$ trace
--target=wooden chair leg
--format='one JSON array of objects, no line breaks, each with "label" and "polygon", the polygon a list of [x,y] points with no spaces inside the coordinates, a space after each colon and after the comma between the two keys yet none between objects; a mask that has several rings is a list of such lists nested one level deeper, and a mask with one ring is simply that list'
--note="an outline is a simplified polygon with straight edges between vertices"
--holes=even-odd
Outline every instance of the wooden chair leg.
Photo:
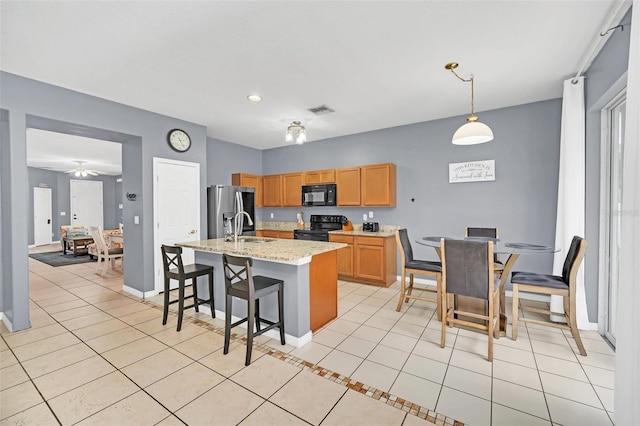
[{"label": "wooden chair leg", "polygon": [[199,312],[199,300],[197,294],[197,281],[196,277],[192,277],[192,282],[193,300],[194,308],[195,312]]},{"label": "wooden chair leg", "polygon": [[248,299],[247,308],[247,341],[246,356],[245,365],[247,366],[250,364],[252,351],[253,340],[254,328],[255,312],[255,308],[256,304],[252,301]]},{"label": "wooden chair leg", "polygon": [[441,318],[442,306],[442,297],[441,278],[441,274],[437,274],[436,277],[436,294],[437,318]]},{"label": "wooden chair leg", "polygon": [[208,280],[209,300],[211,309],[212,317],[212,318],[216,318],[214,301],[213,280],[213,273],[211,272],[209,273],[208,274]]},{"label": "wooden chair leg", "polygon": [[409,297],[410,295],[411,297],[414,284],[414,275],[415,274],[411,273],[409,275],[409,285],[407,288],[407,297],[405,297],[405,303],[408,303],[409,299],[408,295]]},{"label": "wooden chair leg", "polygon": [[279,323],[280,323],[279,327],[281,344],[285,345],[284,319],[284,290],[282,287],[278,292],[278,299],[279,319]]},{"label": "wooden chair leg", "polygon": [[405,297],[405,281],[406,277],[404,268],[402,268],[401,273],[401,287],[400,292],[399,299],[396,310],[398,312],[401,310],[402,304]]},{"label": "wooden chair leg", "polygon": [[578,330],[575,312],[575,303],[573,300],[570,302],[569,321],[569,327],[570,325],[572,335],[575,341],[581,355],[583,356],[587,356],[587,353],[585,349]]},{"label": "wooden chair leg", "polygon": [[170,288],[169,282],[169,278],[165,278],[164,281],[164,299],[163,316],[163,320],[162,324],[166,326],[168,316],[169,304],[169,286]]},{"label": "wooden chair leg", "polygon": [[517,340],[517,332],[519,313],[518,302],[519,304],[518,297],[518,285],[513,283],[512,294],[512,340]]},{"label": "wooden chair leg", "polygon": [[447,296],[445,292],[441,292],[441,345],[440,343],[441,348],[445,348],[446,332],[446,318],[448,309],[447,302]]},{"label": "wooden chair leg", "polygon": [[255,317],[254,315],[255,321],[256,331],[258,331],[258,333],[261,329],[260,318],[260,303],[259,299],[256,299],[255,302]]},{"label": "wooden chair leg", "polygon": [[232,300],[232,296],[227,293],[225,303],[225,336],[223,354],[228,354],[229,350],[230,338],[231,322]]},{"label": "wooden chair leg", "polygon": [[185,284],[183,279],[179,280],[179,286],[178,317],[177,331],[179,332],[181,329],[184,307],[184,302]]}]

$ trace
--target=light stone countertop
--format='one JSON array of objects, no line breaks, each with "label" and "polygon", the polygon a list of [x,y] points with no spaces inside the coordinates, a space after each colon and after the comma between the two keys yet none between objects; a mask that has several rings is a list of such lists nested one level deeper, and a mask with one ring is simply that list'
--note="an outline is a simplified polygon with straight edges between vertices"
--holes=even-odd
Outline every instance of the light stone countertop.
[{"label": "light stone countertop", "polygon": [[[346,244],[340,243],[299,240],[240,236],[238,242],[225,242],[223,238],[197,241],[176,243],[175,245],[202,251],[206,251],[221,254],[227,254],[283,263],[298,265],[309,263],[312,256],[346,247]],[[264,242],[249,242],[252,240],[258,240]]]}]

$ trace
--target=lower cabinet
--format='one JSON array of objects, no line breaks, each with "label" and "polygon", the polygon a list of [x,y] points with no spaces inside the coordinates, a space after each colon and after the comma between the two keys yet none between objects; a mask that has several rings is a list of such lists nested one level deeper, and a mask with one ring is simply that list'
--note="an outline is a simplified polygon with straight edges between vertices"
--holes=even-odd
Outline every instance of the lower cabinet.
[{"label": "lower cabinet", "polygon": [[256,236],[258,237],[273,238],[292,239],[294,238],[293,233],[293,231],[288,231],[268,230],[257,230],[256,232]]},{"label": "lower cabinet", "polygon": [[341,234],[329,234],[329,241],[349,244],[345,248],[338,250],[338,278],[369,284],[388,287],[397,280],[397,265],[396,242],[394,237],[362,236],[353,236]]}]

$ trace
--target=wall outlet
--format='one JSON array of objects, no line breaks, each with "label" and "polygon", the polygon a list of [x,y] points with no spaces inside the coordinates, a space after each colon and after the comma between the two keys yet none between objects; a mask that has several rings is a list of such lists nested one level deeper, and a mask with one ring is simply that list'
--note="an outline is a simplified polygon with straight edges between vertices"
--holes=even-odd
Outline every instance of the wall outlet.
[{"label": "wall outlet", "polygon": [[364,214],[363,215],[363,219],[365,222],[368,218],[368,217],[366,213]]},{"label": "wall outlet", "polygon": [[274,213],[270,213],[270,218],[273,219],[274,217]]},{"label": "wall outlet", "polygon": [[368,216],[369,219],[373,218],[373,211],[369,211]]},{"label": "wall outlet", "polygon": [[119,209],[123,209],[123,204],[119,204],[118,207],[119,205]]},{"label": "wall outlet", "polygon": [[60,216],[66,216],[66,212],[60,212]]}]

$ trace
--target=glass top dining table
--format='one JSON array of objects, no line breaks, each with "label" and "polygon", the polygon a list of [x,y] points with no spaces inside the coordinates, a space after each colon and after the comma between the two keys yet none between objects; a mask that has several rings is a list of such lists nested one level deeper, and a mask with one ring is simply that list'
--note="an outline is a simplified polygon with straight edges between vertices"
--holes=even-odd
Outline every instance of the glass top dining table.
[{"label": "glass top dining table", "polygon": [[416,240],[416,243],[434,248],[440,258],[440,246],[442,238],[449,239],[460,239],[478,241],[492,241],[494,253],[499,254],[508,254],[508,259],[504,264],[504,268],[499,272],[500,284],[500,328],[496,331],[495,338],[506,335],[506,327],[507,321],[505,311],[505,289],[507,280],[517,259],[523,254],[537,254],[554,253],[561,249],[550,246],[521,242],[506,242],[498,238],[484,237],[459,237],[459,238],[440,236],[426,236]]}]

